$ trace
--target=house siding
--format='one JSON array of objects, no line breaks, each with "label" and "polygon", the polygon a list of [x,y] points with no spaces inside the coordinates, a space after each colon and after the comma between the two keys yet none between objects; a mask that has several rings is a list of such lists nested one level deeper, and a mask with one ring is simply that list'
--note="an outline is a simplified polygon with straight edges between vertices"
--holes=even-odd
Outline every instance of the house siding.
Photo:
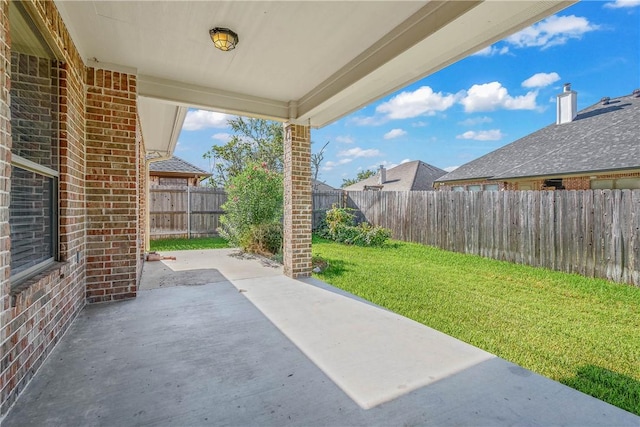
[{"label": "house siding", "polygon": [[472,185],[498,185],[500,190],[522,190],[524,185],[532,188],[524,188],[527,190],[549,190],[544,185],[545,180],[555,178],[562,178],[563,185],[565,190],[586,190],[591,189],[591,181],[595,179],[605,179],[640,178],[640,172],[603,173],[602,172],[581,176],[565,176],[559,175],[544,177],[539,177],[525,178],[520,180],[508,181],[479,180],[453,181],[439,183],[437,189],[443,191],[451,191],[455,187],[462,186],[466,187]]},{"label": "house siding", "polygon": [[[43,37],[61,60],[51,67],[51,77],[58,79],[58,92],[51,94],[53,122],[58,124],[50,136],[58,139],[58,256],[55,264],[18,286],[11,286],[11,270],[9,209],[11,189],[11,164],[12,130],[10,107],[11,74],[21,61],[20,55],[12,55],[9,22],[9,0],[0,0],[0,84],[0,247],[0,416],[6,412],[86,303],[118,300],[135,296],[142,267],[147,190],[144,142],[139,130],[136,101],[136,76],[86,68],[53,2],[41,0],[23,3]],[[21,80],[17,73],[15,83]]]}]

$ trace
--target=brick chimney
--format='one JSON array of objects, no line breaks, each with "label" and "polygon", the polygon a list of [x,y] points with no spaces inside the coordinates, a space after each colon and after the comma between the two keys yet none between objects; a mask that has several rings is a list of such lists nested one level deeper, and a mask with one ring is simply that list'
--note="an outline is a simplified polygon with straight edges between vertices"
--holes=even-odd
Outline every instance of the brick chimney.
[{"label": "brick chimney", "polygon": [[382,165],[380,165],[378,175],[378,183],[379,185],[383,185],[386,181],[386,170],[384,166]]},{"label": "brick chimney", "polygon": [[571,122],[577,116],[577,92],[571,90],[571,83],[565,83],[564,85],[563,92],[557,96],[557,119],[556,124],[562,124]]}]

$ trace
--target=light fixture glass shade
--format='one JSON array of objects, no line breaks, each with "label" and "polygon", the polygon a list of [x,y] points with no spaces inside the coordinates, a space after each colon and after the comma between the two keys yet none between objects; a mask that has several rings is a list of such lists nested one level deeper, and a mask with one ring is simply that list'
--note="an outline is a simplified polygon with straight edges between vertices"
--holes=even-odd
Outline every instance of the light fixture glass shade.
[{"label": "light fixture glass shade", "polygon": [[220,50],[225,51],[233,50],[236,46],[239,40],[237,34],[231,30],[227,28],[221,28],[217,27],[210,30],[210,36],[214,44],[214,46]]}]

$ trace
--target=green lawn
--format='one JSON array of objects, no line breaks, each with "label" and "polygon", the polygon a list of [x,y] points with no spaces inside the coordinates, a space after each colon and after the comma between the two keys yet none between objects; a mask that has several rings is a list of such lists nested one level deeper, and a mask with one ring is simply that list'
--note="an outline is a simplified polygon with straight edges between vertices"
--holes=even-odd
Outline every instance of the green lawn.
[{"label": "green lawn", "polygon": [[159,239],[150,241],[150,251],[169,251],[184,250],[207,249],[211,249],[228,248],[229,246],[228,242],[224,239],[220,237],[200,237],[202,238],[182,239]]},{"label": "green lawn", "polygon": [[584,277],[444,251],[422,245],[393,241],[380,248],[367,248],[342,245],[314,237],[313,255],[328,261],[328,269],[315,276],[333,285],[511,361],[524,367],[629,411],[640,415],[640,288]]}]

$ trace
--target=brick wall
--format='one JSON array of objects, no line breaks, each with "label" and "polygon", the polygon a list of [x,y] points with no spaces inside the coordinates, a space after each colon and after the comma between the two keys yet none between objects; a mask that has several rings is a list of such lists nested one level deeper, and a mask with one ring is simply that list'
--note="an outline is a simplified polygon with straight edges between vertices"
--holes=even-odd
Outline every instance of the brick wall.
[{"label": "brick wall", "polygon": [[11,65],[8,11],[8,0],[2,0],[0,4],[0,135],[0,248],[0,415],[4,412],[3,407],[11,391],[8,387],[10,368],[8,360],[4,361],[8,347],[9,334],[6,325],[12,320],[13,312],[11,305],[10,260],[10,228],[9,223],[11,142],[9,93],[10,89],[10,75]]},{"label": "brick wall", "polygon": [[[0,413],[4,413],[30,379],[85,303],[85,273],[84,264],[85,236],[85,198],[84,194],[85,156],[85,105],[84,82],[85,68],[52,2],[41,1],[24,4],[46,32],[64,62],[27,58],[14,52],[13,58],[9,55],[10,37],[8,30],[8,1],[0,0],[0,59],[3,64],[0,74],[1,85],[0,100],[0,226],[2,230],[0,241]],[[52,141],[58,141],[60,159],[56,160],[55,153],[49,153],[52,165],[57,163],[59,172],[59,250],[57,263],[29,280],[12,287],[10,280],[9,233],[8,212],[11,170],[10,165],[10,152],[12,145],[12,125],[15,127],[17,143],[30,144],[15,149],[39,151]],[[9,123],[9,109],[11,82],[10,69],[17,73],[15,91],[30,91],[22,83],[27,82],[20,75],[31,74],[43,87],[38,96],[40,107],[48,103],[52,122],[58,124],[35,134],[35,127],[28,125],[29,116],[22,117],[18,115]],[[48,92],[43,86],[58,87],[56,92]],[[30,98],[18,92],[14,98]],[[22,141],[19,137],[21,133],[30,137]],[[46,85],[46,73],[53,84]]]},{"label": "brick wall", "polygon": [[148,178],[148,171],[145,146],[138,115],[136,123],[137,127],[136,137],[137,157],[138,186],[137,191],[138,221],[138,226],[139,234],[137,244],[137,252],[138,254],[136,275],[138,279],[138,284],[141,277],[146,247],[147,226],[148,208],[148,193],[149,189]]},{"label": "brick wall", "polygon": [[[621,172],[619,173],[594,173],[584,176],[567,176],[562,178],[562,182],[565,190],[586,190],[591,188],[591,183],[592,179],[608,179],[633,178],[640,177],[640,172]],[[512,182],[502,182],[486,180],[472,181],[474,180],[466,181],[447,183],[438,187],[439,190],[450,191],[454,186],[459,186],[494,184],[499,184],[499,189],[510,190],[520,190],[523,184],[530,186],[532,190],[547,190],[544,186],[545,179],[538,179],[530,179]]]},{"label": "brick wall", "polygon": [[138,158],[136,130],[137,126],[136,85],[136,76],[105,70],[89,68],[87,72],[86,125],[86,147],[87,247],[87,301],[91,303],[117,300],[135,297],[137,290],[137,269],[139,229],[138,218]]},{"label": "brick wall", "polygon": [[285,274],[293,278],[310,276],[311,270],[311,243],[312,207],[310,130],[308,126],[285,123],[284,134],[285,139],[284,166],[284,202],[285,206],[284,223],[284,245],[283,249]]}]

